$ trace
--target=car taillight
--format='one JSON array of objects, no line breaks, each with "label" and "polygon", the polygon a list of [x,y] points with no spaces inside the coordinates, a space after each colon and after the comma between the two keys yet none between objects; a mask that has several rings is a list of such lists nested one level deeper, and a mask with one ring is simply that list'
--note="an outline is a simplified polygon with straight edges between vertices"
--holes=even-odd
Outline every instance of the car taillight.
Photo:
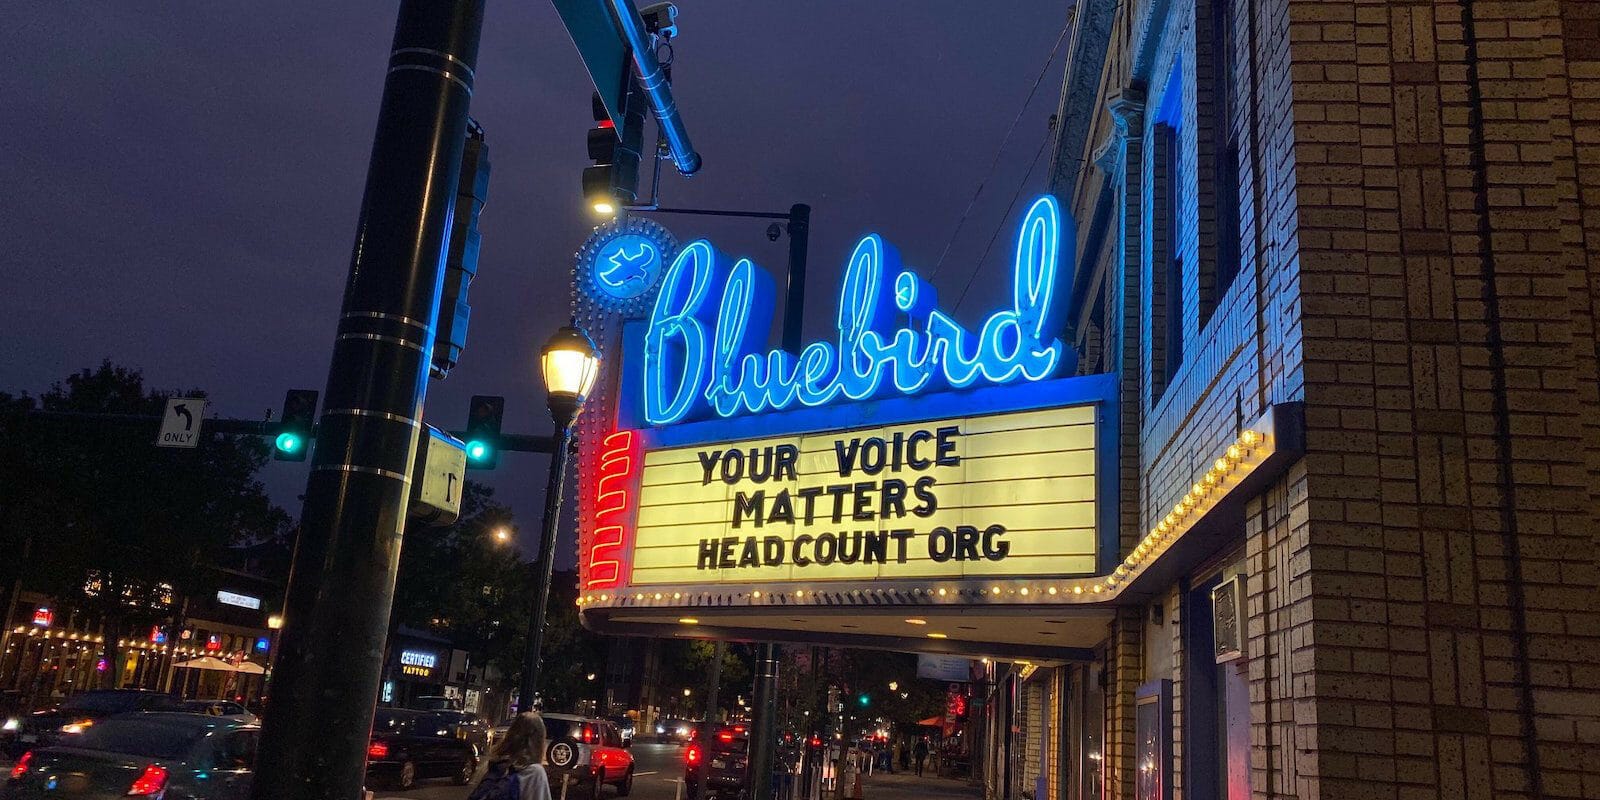
[{"label": "car taillight", "polygon": [[718,740],[725,743],[731,743],[734,739],[734,734],[727,731],[723,731],[718,733]]},{"label": "car taillight", "polygon": [[581,741],[587,744],[592,743],[594,735],[594,729],[586,725],[581,728]]},{"label": "car taillight", "polygon": [[10,771],[10,778],[15,779],[21,778],[27,771],[33,754],[32,751],[27,751],[23,755],[12,767]]},{"label": "car taillight", "polygon": [[158,794],[164,789],[168,776],[168,771],[159,765],[151,764],[146,767],[143,772],[134,782],[126,794],[130,796],[146,796]]},{"label": "car taillight", "polygon": [[701,748],[697,745],[691,744],[686,750],[685,755],[686,763],[691,765],[699,763],[701,759]]},{"label": "car taillight", "polygon": [[372,741],[367,751],[368,758],[385,759],[389,754],[389,745],[383,741]]}]

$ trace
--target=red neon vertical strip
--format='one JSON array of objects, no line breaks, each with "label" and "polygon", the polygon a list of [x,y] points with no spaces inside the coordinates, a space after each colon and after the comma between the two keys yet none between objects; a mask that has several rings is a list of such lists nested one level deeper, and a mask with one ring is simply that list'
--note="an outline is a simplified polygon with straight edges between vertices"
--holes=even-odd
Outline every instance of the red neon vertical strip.
[{"label": "red neon vertical strip", "polygon": [[584,574],[584,589],[612,588],[621,583],[622,553],[629,524],[629,512],[635,503],[633,496],[642,464],[636,431],[621,429],[604,437],[599,453],[595,485],[593,526]]}]

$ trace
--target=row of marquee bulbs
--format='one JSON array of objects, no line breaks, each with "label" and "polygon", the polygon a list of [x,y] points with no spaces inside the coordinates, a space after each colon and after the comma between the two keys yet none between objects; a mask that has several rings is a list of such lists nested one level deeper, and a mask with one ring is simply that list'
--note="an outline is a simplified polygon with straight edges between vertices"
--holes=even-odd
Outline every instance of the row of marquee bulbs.
[{"label": "row of marquee bulbs", "polygon": [[[1265,434],[1245,429],[1165,516],[1157,523],[1114,571],[1104,578],[1074,584],[1065,588],[1053,585],[1035,588],[1024,586],[1007,589],[998,585],[990,587],[989,594],[996,597],[1005,594],[1024,597],[1059,596],[1064,593],[1075,595],[1102,594],[1115,589],[1126,580],[1163,545],[1187,528],[1191,517],[1211,495],[1224,487],[1230,475],[1238,470],[1253,450],[1266,442]],[[632,595],[633,602],[674,600],[681,601],[687,596],[682,592],[643,592]],[[788,593],[753,590],[750,595],[753,600],[770,599],[786,599],[785,594],[800,602],[807,598],[807,590],[798,589]],[[578,606],[609,602],[614,598],[609,593],[579,595],[576,602]],[[940,587],[927,593],[942,598],[967,594],[965,590]],[[711,600],[711,593],[702,593],[699,599],[703,603]],[[615,600],[622,602],[629,599],[626,594],[617,594]]]},{"label": "row of marquee bulbs", "polygon": [[1127,579],[1165,543],[1186,528],[1185,521],[1204,504],[1207,498],[1223,489],[1228,477],[1237,470],[1254,449],[1265,442],[1265,436],[1257,431],[1246,429],[1236,439],[1162,519],[1153,527],[1127,557],[1103,582],[1104,590],[1097,586],[1095,591],[1110,591]]}]

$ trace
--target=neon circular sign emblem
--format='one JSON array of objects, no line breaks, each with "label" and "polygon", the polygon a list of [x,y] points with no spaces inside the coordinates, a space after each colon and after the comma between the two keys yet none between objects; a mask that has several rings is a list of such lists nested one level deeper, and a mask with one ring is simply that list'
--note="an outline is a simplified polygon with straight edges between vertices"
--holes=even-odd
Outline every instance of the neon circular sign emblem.
[{"label": "neon circular sign emblem", "polygon": [[580,291],[603,309],[626,314],[642,314],[648,310],[661,283],[667,265],[677,254],[677,241],[670,232],[654,221],[631,217],[610,221],[598,227],[578,252],[576,268]]}]

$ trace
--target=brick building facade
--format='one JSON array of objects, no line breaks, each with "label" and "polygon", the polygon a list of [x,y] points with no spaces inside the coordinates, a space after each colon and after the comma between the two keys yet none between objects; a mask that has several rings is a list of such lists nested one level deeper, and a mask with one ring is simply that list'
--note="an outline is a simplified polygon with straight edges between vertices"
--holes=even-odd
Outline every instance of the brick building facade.
[{"label": "brick building facade", "polygon": [[[1160,798],[1600,798],[1600,401],[1595,332],[1600,266],[1587,250],[1600,218],[1600,1],[1131,0],[1077,3],[1051,186],[1079,226],[1072,329],[1084,372],[1116,372],[1122,385],[1122,547],[1130,555],[1249,424],[1274,411],[1303,421],[1304,452],[1251,492],[1235,491],[1192,524],[1213,542],[1201,551],[1166,547],[1135,572],[1096,664],[1059,683],[1062,706],[1104,698],[1102,766],[1085,760],[1091,715],[1071,710],[1074,732],[1050,784],[1051,797],[1146,797],[1150,771],[1163,776]],[[1218,663],[1211,592],[1243,576],[1242,654]],[[1154,693],[1170,703],[1169,768],[1149,761],[1138,709]]]}]

